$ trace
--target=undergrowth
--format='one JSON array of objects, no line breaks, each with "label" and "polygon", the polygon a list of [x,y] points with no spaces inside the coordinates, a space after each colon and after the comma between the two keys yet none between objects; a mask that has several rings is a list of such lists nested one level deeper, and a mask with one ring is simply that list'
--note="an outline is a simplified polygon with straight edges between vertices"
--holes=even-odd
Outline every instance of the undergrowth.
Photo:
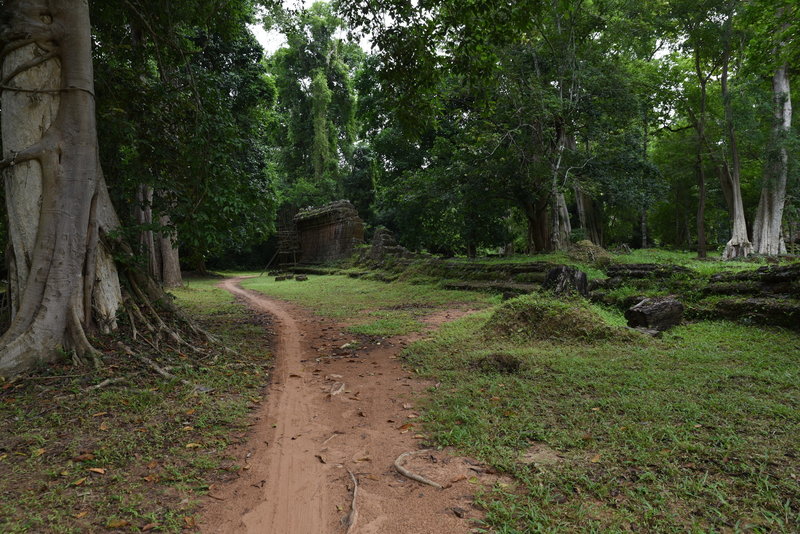
[{"label": "undergrowth", "polygon": [[[139,360],[125,355],[111,337],[92,340],[104,352],[103,367],[96,371],[64,364],[53,365],[0,385],[0,504],[0,532],[52,532],[75,533],[125,530],[171,532],[196,530],[195,514],[199,500],[217,482],[234,476],[242,465],[225,454],[228,445],[244,438],[249,411],[259,399],[267,379],[266,334],[263,323],[221,290],[214,288],[215,280],[192,280],[187,288],[175,291],[179,304],[233,352],[192,339],[202,353],[162,345],[158,350],[139,340],[125,339],[124,343],[169,372],[175,379],[165,379]],[[99,388],[92,388],[108,380],[120,380]]]}]

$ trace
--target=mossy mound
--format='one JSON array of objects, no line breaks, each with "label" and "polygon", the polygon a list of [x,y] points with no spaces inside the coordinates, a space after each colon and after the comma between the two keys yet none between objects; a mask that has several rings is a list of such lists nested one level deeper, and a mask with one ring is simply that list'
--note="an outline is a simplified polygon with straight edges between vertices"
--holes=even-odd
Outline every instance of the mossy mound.
[{"label": "mossy mound", "polygon": [[521,340],[543,340],[588,342],[607,339],[611,337],[630,337],[634,335],[626,329],[609,325],[587,302],[580,299],[558,300],[534,294],[509,300],[496,310],[483,327],[483,334],[490,336],[497,336]]},{"label": "mossy mound", "polygon": [[607,251],[603,248],[595,244],[588,240],[582,240],[572,245],[567,253],[568,257],[574,261],[582,263],[596,264],[602,266],[611,264],[614,260],[612,254]]}]

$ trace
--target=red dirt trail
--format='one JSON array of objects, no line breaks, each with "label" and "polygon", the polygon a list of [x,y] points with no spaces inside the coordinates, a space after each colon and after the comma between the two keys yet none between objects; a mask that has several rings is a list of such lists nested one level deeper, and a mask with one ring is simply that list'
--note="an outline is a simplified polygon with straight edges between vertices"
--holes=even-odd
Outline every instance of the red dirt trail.
[{"label": "red dirt trail", "polygon": [[[478,483],[493,483],[499,479],[473,461],[441,451],[418,453],[405,462],[405,467],[441,484],[446,489],[438,489],[400,476],[392,464],[403,453],[420,449],[423,437],[418,433],[413,401],[430,384],[411,377],[395,357],[411,337],[359,342],[357,349],[347,345],[358,337],[342,332],[342,325],[314,315],[300,307],[239,287],[240,277],[219,284],[255,310],[272,315],[277,333],[273,348],[276,360],[266,401],[256,410],[247,442],[231,452],[244,467],[236,480],[221,487],[212,487],[211,497],[204,505],[201,527],[204,533],[269,534],[442,534],[471,532],[480,513],[471,503]],[[358,481],[355,523],[348,529],[353,492],[350,470]],[[436,322],[451,320],[465,312],[457,310],[436,314]]]}]

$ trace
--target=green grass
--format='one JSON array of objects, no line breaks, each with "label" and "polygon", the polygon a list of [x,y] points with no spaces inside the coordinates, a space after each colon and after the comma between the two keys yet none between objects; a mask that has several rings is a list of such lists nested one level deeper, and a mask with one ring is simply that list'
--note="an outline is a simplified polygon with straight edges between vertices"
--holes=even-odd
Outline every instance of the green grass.
[{"label": "green grass", "polygon": [[[660,249],[635,249],[629,254],[621,254],[611,253],[613,262],[622,263],[654,263],[679,265],[692,269],[702,276],[709,276],[718,272],[750,270],[769,264],[764,257],[754,257],[746,261],[722,261],[720,254],[710,252],[707,260],[698,260],[695,252],[685,251],[672,251]],[[536,262],[540,261],[570,265],[585,271],[590,279],[605,277],[604,272],[593,265],[577,261],[569,257],[568,252],[557,252],[529,255],[517,255],[510,257],[503,257],[479,259],[478,263],[517,263]],[[798,260],[789,260],[783,259],[782,263],[790,263]]]},{"label": "green grass", "polygon": [[[229,477],[241,466],[226,456],[226,446],[244,436],[250,410],[259,399],[266,380],[269,355],[265,353],[266,333],[243,307],[213,285],[219,280],[191,280],[186,288],[175,291],[180,306],[237,353],[223,352],[208,345],[203,356],[190,352],[143,352],[182,379],[214,389],[209,393],[200,393],[178,381],[166,380],[118,351],[110,339],[96,339],[95,344],[105,350],[104,367],[98,371],[58,364],[0,386],[0,496],[0,532],[95,532],[111,529],[114,521],[125,521],[124,530],[138,531],[147,524],[155,524],[159,532],[179,532],[193,524],[198,501],[212,483]],[[87,388],[105,379],[127,377],[127,382],[92,391]],[[90,468],[106,469],[104,474],[90,472]],[[124,341],[137,350],[142,349],[129,339]]]},{"label": "green grass", "polygon": [[296,302],[322,315],[339,319],[349,324],[349,330],[355,333],[376,336],[388,336],[405,334],[422,330],[424,326],[420,319],[439,308],[457,306],[475,308],[483,307],[492,302],[496,302],[498,298],[482,293],[441,289],[429,284],[414,284],[406,282],[387,283],[336,275],[332,276],[310,276],[308,281],[300,282],[292,280],[278,282],[267,276],[245,280],[242,286],[278,298]]},{"label": "green grass", "polygon": [[[431,393],[426,412],[427,427],[439,446],[454,446],[516,477],[517,488],[496,488],[480,497],[488,512],[487,527],[498,533],[547,532],[613,532],[635,530],[651,532],[720,531],[793,532],[800,523],[800,458],[796,452],[800,429],[800,339],[796,334],[718,322],[697,323],[673,329],[660,340],[645,337],[560,343],[491,335],[486,331],[495,311],[488,310],[442,327],[432,339],[415,343],[405,355],[417,371],[442,383]],[[563,457],[556,465],[527,465],[519,459],[533,444],[548,447]],[[476,373],[475,362],[497,352],[520,362],[518,371],[504,374],[485,367]],[[595,309],[614,325],[625,321],[613,310]]]}]

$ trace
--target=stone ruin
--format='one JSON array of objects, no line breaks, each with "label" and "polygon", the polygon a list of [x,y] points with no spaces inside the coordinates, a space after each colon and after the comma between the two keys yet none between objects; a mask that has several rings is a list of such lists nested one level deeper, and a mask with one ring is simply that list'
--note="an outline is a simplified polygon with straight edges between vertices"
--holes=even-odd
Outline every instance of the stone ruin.
[{"label": "stone ruin", "polygon": [[354,206],[348,200],[341,200],[316,208],[308,208],[301,210],[292,218],[291,223],[281,228],[278,234],[281,263],[294,263],[313,264],[329,262],[349,257],[357,245],[364,243],[364,223],[360,218]]}]

